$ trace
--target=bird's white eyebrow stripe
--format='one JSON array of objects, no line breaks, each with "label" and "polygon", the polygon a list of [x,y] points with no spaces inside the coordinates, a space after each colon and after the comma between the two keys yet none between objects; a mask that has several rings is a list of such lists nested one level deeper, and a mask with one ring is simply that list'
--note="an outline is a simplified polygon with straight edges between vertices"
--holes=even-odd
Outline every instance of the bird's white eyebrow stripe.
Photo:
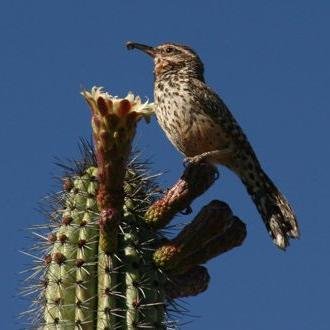
[{"label": "bird's white eyebrow stripe", "polygon": [[161,45],[160,49],[164,49],[169,46],[174,48],[178,51],[187,55],[195,57],[199,57],[198,56],[194,50],[189,47],[185,46],[187,45],[183,45],[172,43],[165,43]]},{"label": "bird's white eyebrow stripe", "polygon": [[183,52],[188,55],[193,56],[191,55],[195,56],[195,53],[189,49],[188,49],[183,46],[175,45],[176,44],[172,45],[174,48],[182,52]]},{"label": "bird's white eyebrow stripe", "polygon": [[182,50],[188,55],[192,55],[191,51],[188,50],[182,47],[181,50]]}]

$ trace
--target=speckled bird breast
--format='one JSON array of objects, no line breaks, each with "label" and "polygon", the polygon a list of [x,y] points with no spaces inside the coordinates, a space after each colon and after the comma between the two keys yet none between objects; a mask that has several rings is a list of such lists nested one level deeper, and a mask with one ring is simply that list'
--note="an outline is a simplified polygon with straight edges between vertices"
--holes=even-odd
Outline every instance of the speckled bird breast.
[{"label": "speckled bird breast", "polygon": [[225,134],[222,132],[221,127],[214,122],[211,117],[206,114],[201,105],[206,102],[202,102],[203,95],[196,92],[190,84],[188,80],[176,81],[166,81],[162,80],[161,82],[155,82],[155,89],[154,94],[156,106],[156,116],[161,127],[165,132],[168,138],[177,149],[182,152],[185,156],[190,157],[209,151],[221,148],[226,142]]}]

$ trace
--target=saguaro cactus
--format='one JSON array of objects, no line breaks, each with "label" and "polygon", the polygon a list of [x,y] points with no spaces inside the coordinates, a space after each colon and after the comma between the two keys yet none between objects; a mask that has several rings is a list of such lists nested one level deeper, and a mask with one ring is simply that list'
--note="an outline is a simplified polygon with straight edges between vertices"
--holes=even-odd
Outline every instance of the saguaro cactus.
[{"label": "saguaro cactus", "polygon": [[181,178],[163,196],[159,196],[159,190],[145,168],[144,164],[132,159],[131,148],[137,122],[142,118],[148,119],[152,112],[152,104],[142,103],[139,98],[129,94],[123,99],[114,98],[99,88],[93,88],[90,92],[84,91],[83,95],[92,110],[92,121],[94,148],[85,147],[83,160],[75,163],[74,168],[66,172],[63,178],[63,190],[55,195],[47,233],[43,227],[35,235],[42,241],[33,248],[35,263],[27,280],[34,282],[23,290],[23,294],[34,296],[31,309],[27,313],[34,329],[141,329],[174,329],[176,323],[167,315],[168,308],[176,299],[199,294],[207,289],[209,277],[206,267],[202,265],[212,258],[242,243],[246,234],[245,225],[233,215],[228,205],[216,200],[204,206],[194,219],[173,239],[166,238],[162,231],[179,211],[189,210],[191,202],[211,186],[216,178],[216,169],[208,164],[198,164],[186,168]]}]

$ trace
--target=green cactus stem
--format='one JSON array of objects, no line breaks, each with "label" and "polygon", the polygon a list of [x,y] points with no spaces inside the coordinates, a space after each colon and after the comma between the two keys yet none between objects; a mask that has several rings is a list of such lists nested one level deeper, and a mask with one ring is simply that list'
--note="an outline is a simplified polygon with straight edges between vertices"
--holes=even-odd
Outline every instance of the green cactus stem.
[{"label": "green cactus stem", "polygon": [[128,233],[124,232],[122,224],[124,220],[123,210],[124,198],[124,181],[127,165],[131,150],[132,141],[135,134],[137,121],[144,116],[149,116],[152,112],[152,107],[146,104],[142,105],[140,99],[130,94],[124,99],[113,98],[99,88],[93,88],[91,93],[87,92],[82,93],[92,110],[92,125],[98,171],[99,186],[97,196],[97,203],[100,213],[99,223],[100,231],[99,260],[98,272],[103,280],[98,282],[98,292],[99,300],[97,329],[104,329],[105,325],[115,329],[117,325],[119,312],[121,308],[118,302],[118,295],[114,293],[119,284],[116,268],[121,266],[118,252],[118,235],[120,227],[126,243],[124,249],[125,258],[131,261],[127,265],[125,280],[126,288],[126,322],[128,329],[132,329],[138,324],[140,313],[140,294],[134,285],[140,278],[139,268],[132,265],[139,265],[141,257],[133,247],[128,237],[135,239],[139,238],[132,232]]}]

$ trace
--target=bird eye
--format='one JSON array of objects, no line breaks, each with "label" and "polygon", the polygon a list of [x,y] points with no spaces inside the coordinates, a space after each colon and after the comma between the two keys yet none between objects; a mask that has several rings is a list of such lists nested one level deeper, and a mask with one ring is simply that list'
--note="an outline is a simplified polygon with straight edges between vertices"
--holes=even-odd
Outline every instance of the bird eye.
[{"label": "bird eye", "polygon": [[171,47],[166,47],[165,50],[166,53],[171,53],[173,50],[173,48]]}]

